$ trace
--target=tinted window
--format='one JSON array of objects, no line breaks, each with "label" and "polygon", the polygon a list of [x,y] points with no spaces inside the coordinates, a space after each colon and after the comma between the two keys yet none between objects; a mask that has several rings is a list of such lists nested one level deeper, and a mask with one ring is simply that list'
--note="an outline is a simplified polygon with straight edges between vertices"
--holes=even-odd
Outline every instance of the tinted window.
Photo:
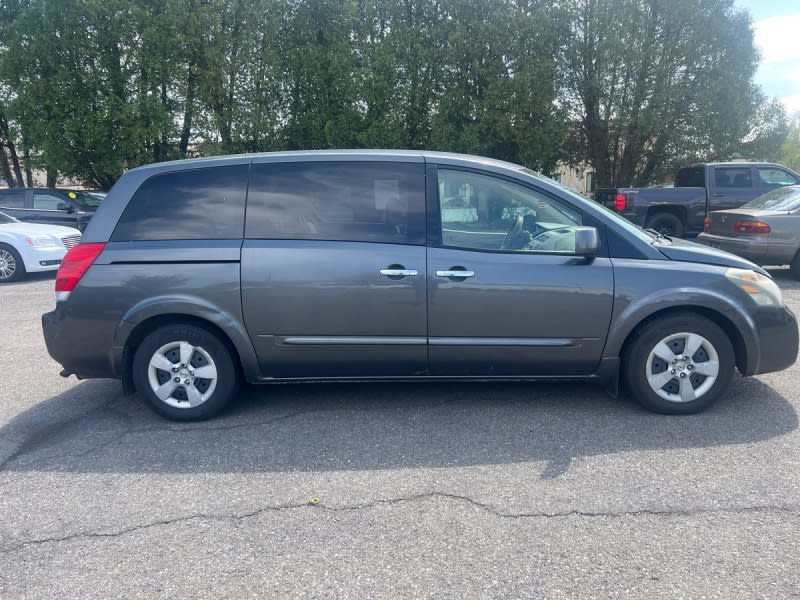
[{"label": "tinted window", "polygon": [[112,241],[152,240],[233,239],[242,237],[243,231],[245,200],[249,165],[213,167],[155,175],[145,181],[130,200],[121,217],[112,236]]},{"label": "tinted window", "polygon": [[0,193],[0,207],[15,208],[24,208],[25,196],[25,190],[11,190]]},{"label": "tinted window", "polygon": [[705,187],[705,168],[702,166],[696,166],[692,167],[686,167],[679,170],[675,182],[675,187]]},{"label": "tinted window", "polygon": [[574,252],[575,228],[583,223],[581,213],[543,193],[499,178],[467,172],[441,169],[438,173],[438,186],[443,246],[480,250],[567,252]]},{"label": "tinted window", "polygon": [[751,167],[717,167],[714,171],[716,187],[739,188],[748,188],[752,187]]},{"label": "tinted window", "polygon": [[424,168],[421,163],[377,162],[309,162],[253,165],[248,196],[247,237],[265,239],[302,239],[424,244]]}]

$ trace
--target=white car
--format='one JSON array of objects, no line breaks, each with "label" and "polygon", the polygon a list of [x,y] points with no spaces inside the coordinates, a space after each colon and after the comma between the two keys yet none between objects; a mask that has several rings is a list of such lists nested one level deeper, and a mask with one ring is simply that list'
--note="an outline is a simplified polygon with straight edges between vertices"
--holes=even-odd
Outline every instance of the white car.
[{"label": "white car", "polygon": [[76,229],[62,226],[22,222],[0,211],[0,284],[19,280],[28,272],[36,272],[57,270],[68,249],[78,244],[82,234]]}]

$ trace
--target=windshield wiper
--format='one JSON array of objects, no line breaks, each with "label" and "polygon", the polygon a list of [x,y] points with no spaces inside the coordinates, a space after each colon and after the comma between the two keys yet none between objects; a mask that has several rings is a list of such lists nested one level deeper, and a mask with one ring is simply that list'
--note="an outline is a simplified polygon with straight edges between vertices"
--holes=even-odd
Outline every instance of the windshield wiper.
[{"label": "windshield wiper", "polygon": [[650,234],[658,241],[665,241],[670,242],[672,241],[670,237],[652,228],[648,228],[643,230]]}]

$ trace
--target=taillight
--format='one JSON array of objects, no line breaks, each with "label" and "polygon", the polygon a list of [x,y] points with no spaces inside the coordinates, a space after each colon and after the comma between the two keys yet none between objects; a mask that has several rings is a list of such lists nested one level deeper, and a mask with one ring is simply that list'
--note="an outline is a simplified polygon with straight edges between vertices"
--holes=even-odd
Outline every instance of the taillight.
[{"label": "taillight", "polygon": [[766,223],[758,221],[745,220],[739,221],[734,225],[733,230],[740,233],[767,234],[771,232],[770,226]]},{"label": "taillight", "polygon": [[622,212],[626,209],[627,199],[625,195],[621,193],[617,193],[614,197],[614,207],[617,212]]},{"label": "taillight", "polygon": [[67,299],[72,291],[86,272],[103,250],[106,244],[102,243],[88,243],[86,244],[79,244],[70,249],[64,257],[57,273],[55,285],[56,297],[57,301],[63,301]]},{"label": "taillight", "polygon": [[703,223],[704,229],[705,232],[709,232],[711,229],[713,225],[713,221],[711,217],[710,216],[706,216]]}]

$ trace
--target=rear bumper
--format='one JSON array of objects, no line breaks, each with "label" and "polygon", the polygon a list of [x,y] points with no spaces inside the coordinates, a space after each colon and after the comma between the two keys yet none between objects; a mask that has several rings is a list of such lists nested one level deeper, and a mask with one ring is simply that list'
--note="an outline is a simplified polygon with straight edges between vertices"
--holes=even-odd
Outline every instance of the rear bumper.
[{"label": "rear bumper", "polygon": [[798,325],[794,314],[786,307],[759,310],[754,319],[760,348],[759,359],[753,374],[758,374],[778,371],[788,368],[796,361],[798,353]]},{"label": "rear bumper", "polygon": [[760,265],[783,265],[790,264],[798,247],[782,244],[770,244],[768,239],[753,239],[749,238],[737,239],[705,233],[700,233],[696,239],[697,243],[732,253]]},{"label": "rear bumper", "polygon": [[86,320],[68,316],[63,302],[59,302],[54,311],[42,315],[42,327],[47,350],[51,357],[63,366],[62,376],[76,375],[80,378],[120,378],[119,374],[114,371],[108,351],[108,344],[104,342],[104,336]]}]

